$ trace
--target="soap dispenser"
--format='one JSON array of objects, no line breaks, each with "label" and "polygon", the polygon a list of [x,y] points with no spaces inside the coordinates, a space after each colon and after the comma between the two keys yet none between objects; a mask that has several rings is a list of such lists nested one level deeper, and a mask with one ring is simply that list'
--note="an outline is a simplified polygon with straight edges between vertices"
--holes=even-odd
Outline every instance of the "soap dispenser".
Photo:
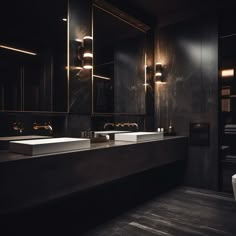
[{"label": "soap dispenser", "polygon": [[176,135],[175,130],[173,126],[171,120],[168,128],[168,135],[175,135],[175,133]]}]

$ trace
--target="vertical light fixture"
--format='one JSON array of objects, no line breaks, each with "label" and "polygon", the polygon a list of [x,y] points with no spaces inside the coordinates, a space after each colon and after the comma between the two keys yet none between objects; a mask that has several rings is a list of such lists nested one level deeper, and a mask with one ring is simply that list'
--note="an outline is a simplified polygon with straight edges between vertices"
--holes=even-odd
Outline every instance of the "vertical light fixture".
[{"label": "vertical light fixture", "polygon": [[83,49],[82,40],[80,39],[75,39],[75,53],[74,64],[75,68],[82,69],[83,63],[83,57],[82,53]]},{"label": "vertical light fixture", "polygon": [[158,83],[162,83],[163,81],[163,67],[161,63],[159,61],[157,64],[156,62],[155,69],[155,82]]},{"label": "vertical light fixture", "polygon": [[83,39],[83,46],[84,50],[83,55],[83,68],[86,69],[92,69],[92,62],[93,58],[92,47],[92,42],[93,38],[90,36],[85,36]]}]

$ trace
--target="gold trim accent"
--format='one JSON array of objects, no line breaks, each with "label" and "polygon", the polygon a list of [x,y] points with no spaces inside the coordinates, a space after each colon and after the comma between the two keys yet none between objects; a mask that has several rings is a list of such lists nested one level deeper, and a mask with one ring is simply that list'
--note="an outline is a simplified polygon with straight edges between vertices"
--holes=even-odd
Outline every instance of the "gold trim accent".
[{"label": "gold trim accent", "polygon": [[100,78],[106,80],[111,80],[111,78],[98,75],[95,75],[94,73],[93,77]]},{"label": "gold trim accent", "polygon": [[69,69],[67,68],[69,67],[65,67],[66,70],[78,70],[84,69],[82,67],[78,66],[70,66]]},{"label": "gold trim accent", "polygon": [[93,116],[100,115],[98,116],[102,115],[100,116],[112,115],[110,116],[115,115],[120,115],[127,116],[125,115],[129,116],[127,115],[132,116],[146,116],[146,114],[144,113],[103,113],[95,112],[91,115]]},{"label": "gold trim accent", "polygon": [[141,31],[142,32],[146,33],[146,31],[145,31],[129,22],[118,16],[110,12],[104,8],[96,4],[93,4],[94,6],[102,10],[118,19],[128,24]]},{"label": "gold trim accent", "polygon": [[[145,51],[145,58],[144,65],[145,63],[144,68],[144,74],[145,82],[144,80],[145,84],[144,82],[145,88],[145,104],[146,102],[147,85],[147,72],[146,74],[147,66],[147,54]],[[146,107],[146,104],[145,105]]]},{"label": "gold trim accent", "polygon": [[17,48],[12,47],[4,45],[0,45],[0,49],[1,48],[9,50],[18,52],[30,55],[36,56],[37,54],[37,53],[24,50]]},{"label": "gold trim accent", "polygon": [[142,22],[133,17],[132,17],[126,13],[127,12],[122,11],[116,7],[107,2],[103,0],[93,0],[93,5],[103,10],[109,14],[123,21],[141,31],[145,33],[152,28]]},{"label": "gold trim accent", "polygon": [[[92,62],[91,77],[91,92],[92,90],[91,99],[91,113],[94,114],[94,59]],[[91,34],[93,39],[94,37],[94,22],[93,24],[94,20],[94,8],[92,4],[91,24]],[[94,56],[94,40],[92,40],[92,53]]]},{"label": "gold trim accent", "polygon": [[67,11],[67,68],[68,68],[67,71],[67,111],[69,114],[70,110],[70,94],[69,94],[70,92],[70,57],[69,59],[70,55],[70,45],[69,41],[70,31],[70,17],[69,6],[70,8],[69,1],[71,0],[68,0],[67,3],[67,8],[68,6]]}]

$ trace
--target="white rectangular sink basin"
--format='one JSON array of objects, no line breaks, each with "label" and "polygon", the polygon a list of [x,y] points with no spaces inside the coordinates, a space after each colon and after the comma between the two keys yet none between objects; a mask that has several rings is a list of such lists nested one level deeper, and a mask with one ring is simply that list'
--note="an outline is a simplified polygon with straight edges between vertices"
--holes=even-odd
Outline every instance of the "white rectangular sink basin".
[{"label": "white rectangular sink basin", "polygon": [[113,130],[109,130],[107,131],[94,131],[95,137],[97,136],[95,135],[106,135],[120,133],[126,133],[131,131],[125,131]]},{"label": "white rectangular sink basin", "polygon": [[14,136],[0,137],[0,141],[9,141],[22,140],[37,139],[42,139],[51,138],[51,136],[47,136],[31,135],[27,135],[23,136]]},{"label": "white rectangular sink basin", "polygon": [[163,132],[133,132],[129,133],[115,134],[115,140],[118,141],[128,141],[132,142],[147,141],[151,141],[163,139]]},{"label": "white rectangular sink basin", "polygon": [[14,141],[10,141],[9,151],[12,152],[24,154],[29,155],[37,155],[55,153],[59,152],[74,151],[76,150],[90,148],[90,139],[78,138],[60,137],[62,138],[41,139],[34,140]]},{"label": "white rectangular sink basin", "polygon": [[114,140],[114,135],[117,133],[126,133],[131,131],[124,131],[114,130],[110,130],[108,131],[94,131],[94,136],[96,137],[109,135],[109,139],[112,140]]},{"label": "white rectangular sink basin", "polygon": [[52,138],[52,136],[47,136],[31,135],[23,135],[21,136],[14,136],[0,137],[0,150],[7,150],[9,147],[9,142],[12,141],[26,140],[37,139],[41,139]]}]

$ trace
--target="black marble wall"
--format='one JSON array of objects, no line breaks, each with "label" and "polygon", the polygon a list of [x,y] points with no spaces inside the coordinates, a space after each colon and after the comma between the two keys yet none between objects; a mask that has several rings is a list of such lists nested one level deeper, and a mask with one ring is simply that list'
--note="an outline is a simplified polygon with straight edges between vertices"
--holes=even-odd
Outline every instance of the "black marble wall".
[{"label": "black marble wall", "polygon": [[78,66],[75,63],[75,57],[79,55],[75,55],[75,48],[73,45],[77,39],[82,40],[84,36],[92,36],[91,19],[92,15],[92,1],[80,0],[78,1],[74,0],[70,0],[69,3],[69,49],[70,53],[69,64],[70,71],[69,76],[69,96],[68,107],[69,105],[68,111],[70,112],[84,114],[91,114],[91,87],[91,70],[85,69],[80,69],[74,67]]},{"label": "black marble wall", "polygon": [[[67,127],[66,118],[66,114],[58,113],[47,113],[37,112],[39,113],[33,112],[1,112],[0,115],[0,121],[1,119],[0,128],[0,137],[5,136],[31,135],[41,135],[50,136],[52,135],[56,137],[61,136],[65,136],[66,134]],[[40,125],[44,125],[46,123],[50,123],[53,129],[53,131],[51,134],[49,130],[42,129],[36,130],[33,129],[34,122]],[[23,128],[22,132],[13,129],[13,123],[17,123]]]},{"label": "black marble wall", "polygon": [[192,186],[211,189],[218,189],[218,41],[217,18],[214,16],[203,16],[197,17],[161,28],[157,32],[156,60],[162,62],[164,69],[163,74],[168,83],[164,84],[156,84],[155,91],[155,113],[156,119],[155,126],[167,128],[171,122],[179,135],[189,135],[189,129],[190,123],[209,123],[210,127],[210,141],[209,146],[189,146],[189,155],[187,172],[186,177],[186,183]]},{"label": "black marble wall", "polygon": [[114,50],[114,59],[115,63],[114,70],[114,87],[115,85],[114,94],[114,109],[116,113],[124,113],[145,114],[145,66],[145,51],[144,47],[145,43],[145,34],[141,32],[137,32],[135,36],[136,37],[126,38],[123,41],[121,40]]},{"label": "black marble wall", "polygon": [[[76,39],[83,39],[83,36],[92,36],[92,1],[78,0],[69,0],[69,16],[66,23],[60,18],[63,27],[69,26],[69,47],[70,55],[68,67],[64,57],[62,58],[59,54],[54,58],[56,65],[60,65],[64,64],[64,66],[60,66],[60,71],[55,71],[54,80],[47,81],[47,88],[41,89],[39,93],[32,89],[35,81],[28,79],[26,85],[28,93],[25,99],[28,105],[24,107],[20,107],[17,99],[17,104],[12,104],[8,110],[24,110],[28,112],[3,112],[0,114],[2,121],[2,125],[0,125],[0,136],[4,136],[17,135],[12,128],[13,122],[19,122],[24,123],[25,129],[21,135],[35,134],[32,128],[34,122],[42,123],[51,121],[56,135],[79,136],[81,131],[90,129],[95,130],[100,130],[106,122],[136,122],[139,126],[139,130],[153,130],[153,122],[154,108],[153,104],[154,92],[152,86],[145,87],[141,80],[136,87],[134,78],[130,81],[128,75],[124,83],[128,89],[136,88],[135,95],[142,93],[142,96],[137,97],[140,101],[138,105],[135,98],[121,95],[117,96],[117,104],[123,97],[125,102],[125,108],[123,109],[124,104],[119,105],[122,107],[117,111],[122,112],[132,113],[132,115],[114,115],[108,116],[105,114],[98,117],[92,114],[92,85],[91,70],[75,69],[76,64],[74,59],[75,53],[74,43]],[[151,30],[146,34],[147,62],[148,66],[153,64],[153,31]],[[139,73],[143,73],[144,61],[142,57],[142,63],[138,64],[131,61],[132,67],[139,67]],[[45,68],[45,73],[52,77],[50,68]],[[60,16],[66,17],[67,7],[63,6],[64,11]],[[129,15],[132,9],[126,9],[124,5],[120,10],[125,10]],[[65,41],[67,36],[64,31],[63,36],[58,41]],[[151,76],[147,76],[147,81],[149,84],[153,83]],[[44,102],[37,105],[35,102],[39,97]],[[54,121],[54,117],[61,117],[59,122]],[[120,74],[126,74],[125,65]],[[37,82],[44,85],[45,79],[43,76],[44,80]],[[0,88],[0,93],[1,99],[4,95]],[[43,109],[41,104],[44,104],[48,109]],[[146,89],[146,99],[143,97]],[[13,88],[19,86],[14,83]],[[0,104],[4,106],[2,98]],[[68,113],[54,113],[63,111]],[[39,109],[43,112],[34,112]],[[46,134],[43,131],[37,134]],[[67,82],[65,73],[67,73]],[[141,19],[144,18],[139,14]],[[46,110],[50,111],[47,114]],[[17,92],[15,96],[19,95]]]}]

